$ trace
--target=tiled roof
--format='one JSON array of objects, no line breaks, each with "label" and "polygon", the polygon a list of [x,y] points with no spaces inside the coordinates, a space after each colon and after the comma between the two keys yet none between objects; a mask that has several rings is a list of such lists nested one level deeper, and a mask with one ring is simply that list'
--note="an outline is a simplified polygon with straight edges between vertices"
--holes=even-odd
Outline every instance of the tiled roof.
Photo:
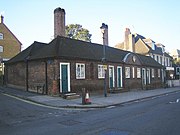
[{"label": "tiled roof", "polygon": [[142,65],[147,66],[161,67],[163,66],[160,64],[159,63],[149,56],[145,56],[140,54],[137,54],[140,58]]},{"label": "tiled roof", "polygon": [[26,61],[28,59],[32,59],[30,58],[36,54],[36,53],[40,52],[40,48],[41,50],[46,44],[47,46],[47,44],[35,41],[35,42],[26,49],[22,51],[22,52],[18,54],[7,62],[8,63],[13,63],[17,62]]},{"label": "tiled roof", "polygon": [[[58,37],[48,44],[38,42],[34,42],[32,45],[16,56],[9,61],[7,62],[10,63],[21,61],[23,61],[27,59],[30,60],[42,59],[57,58],[76,59],[92,60],[97,61],[101,61],[103,57],[103,45],[77,40],[72,39],[58,36]],[[109,63],[110,62],[124,63],[123,60],[126,55],[130,52],[106,46],[106,59]],[[150,57],[137,54],[140,59],[141,59],[142,65],[161,67],[161,65],[155,61],[155,60]]]},{"label": "tiled roof", "polygon": [[[100,61],[103,57],[103,45],[87,42],[82,41],[58,36],[58,37],[51,42],[50,42],[48,46],[43,47],[40,52],[31,57],[31,59],[51,58],[53,57],[64,58],[76,58],[83,59],[96,60]],[[107,61],[118,62],[122,62],[122,61],[124,57],[128,52],[117,49],[107,46],[106,47],[106,57]]]}]

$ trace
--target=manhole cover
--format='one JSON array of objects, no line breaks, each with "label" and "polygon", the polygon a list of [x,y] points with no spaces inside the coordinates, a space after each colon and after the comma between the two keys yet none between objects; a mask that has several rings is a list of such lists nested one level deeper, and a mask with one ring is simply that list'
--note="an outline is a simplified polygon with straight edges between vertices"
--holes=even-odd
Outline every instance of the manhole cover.
[{"label": "manhole cover", "polygon": [[68,120],[64,121],[58,123],[66,126],[72,126],[80,123],[82,123],[77,121],[71,120]]},{"label": "manhole cover", "polygon": [[121,131],[116,129],[108,129],[103,131],[99,134],[102,135],[129,135],[129,132],[125,131]]}]

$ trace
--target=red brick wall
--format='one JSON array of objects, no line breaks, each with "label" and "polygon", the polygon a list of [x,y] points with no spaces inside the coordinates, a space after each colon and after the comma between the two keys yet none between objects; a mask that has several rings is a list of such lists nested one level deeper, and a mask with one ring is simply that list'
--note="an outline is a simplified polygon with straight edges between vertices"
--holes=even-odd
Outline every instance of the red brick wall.
[{"label": "red brick wall", "polygon": [[[61,59],[57,60],[48,60],[47,63],[47,89],[48,94],[59,94],[60,84],[59,78],[60,74],[60,62],[66,62],[70,63],[70,84],[71,92],[74,92],[81,93],[83,87],[84,88],[85,88],[91,92],[102,93],[103,93],[104,85],[104,79],[98,79],[98,64],[102,65],[102,63],[100,62],[89,61],[77,60],[66,60]],[[44,61],[29,61],[28,64],[28,78],[29,88],[33,89],[32,88],[31,86],[35,83],[42,83],[46,84],[46,62]],[[7,83],[26,88],[26,63],[21,62],[21,63],[11,65],[7,66]],[[117,89],[117,66],[122,66],[123,86],[122,90],[123,88],[124,90],[141,89],[142,87],[142,78],[137,78],[136,69],[138,66],[133,65],[134,68],[135,66],[135,78],[132,78],[132,71],[131,73],[131,78],[125,78],[125,72],[124,65],[115,63],[110,63],[107,65],[111,65],[114,66],[114,71],[115,79],[114,77],[115,88],[113,89]],[[85,79],[76,79],[76,63],[81,63],[85,64],[85,69],[86,73]],[[161,87],[162,81],[161,83],[161,78],[157,78],[157,69],[155,69],[155,78],[151,78],[151,85],[146,87],[146,89],[152,88],[156,88]],[[107,89],[109,89],[109,72],[107,69],[107,80],[106,78]],[[131,69],[132,70],[132,65],[128,65]]]},{"label": "red brick wall", "polygon": [[6,79],[6,83],[10,85],[11,85],[15,86],[14,85],[20,88],[20,87],[25,89],[26,83],[26,78],[25,80],[26,76],[26,64],[22,62],[16,64],[14,64],[7,66],[6,67],[6,75],[7,75],[5,79]]}]

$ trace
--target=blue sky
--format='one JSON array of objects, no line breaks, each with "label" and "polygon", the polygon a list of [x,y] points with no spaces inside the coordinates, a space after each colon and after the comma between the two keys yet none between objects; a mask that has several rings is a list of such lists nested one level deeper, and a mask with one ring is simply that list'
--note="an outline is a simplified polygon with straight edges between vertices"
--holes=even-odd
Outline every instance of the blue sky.
[{"label": "blue sky", "polygon": [[113,47],[114,45],[123,41],[124,37],[124,31],[126,27],[129,27],[133,33],[137,33],[147,38],[150,38],[156,42],[161,43],[165,45],[167,50],[169,51],[176,48],[180,49],[179,41],[180,35],[180,1],[176,0],[28,0],[1,0],[0,5],[0,12],[4,17],[4,22],[7,26],[16,36],[22,43],[24,49],[30,45],[35,41],[43,42],[48,43],[53,39],[54,30],[53,13],[54,9],[58,7],[64,8],[66,12],[66,24],[81,24],[85,28],[89,30],[92,35],[92,42],[97,43],[102,43],[102,38],[100,35],[100,27],[102,23],[108,24],[109,34],[109,45]]}]

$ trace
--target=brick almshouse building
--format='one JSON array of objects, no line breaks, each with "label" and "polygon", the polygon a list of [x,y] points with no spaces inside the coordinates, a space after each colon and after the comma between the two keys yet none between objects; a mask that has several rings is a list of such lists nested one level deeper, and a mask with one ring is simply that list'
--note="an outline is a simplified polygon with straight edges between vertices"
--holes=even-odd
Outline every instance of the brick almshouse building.
[{"label": "brick almshouse building", "polygon": [[[104,71],[104,67],[102,62],[103,54],[103,45],[96,44],[72,39],[58,36],[53,41],[48,44],[43,43],[35,42],[33,44],[13,58],[6,63],[6,84],[12,87],[16,87],[28,90],[34,89],[37,84],[38,83],[44,84],[44,94],[57,94],[62,93],[73,92],[80,93],[82,88],[86,88],[90,91],[96,91],[103,92]],[[107,75],[106,79],[108,91],[118,91],[138,89],[148,89],[157,88],[162,86],[162,79],[161,75],[163,68],[160,64],[150,57],[121,50],[106,46]]]},{"label": "brick almshouse building", "polygon": [[[152,58],[148,56],[144,56],[139,54],[110,47],[107,45],[103,45],[71,39],[64,36],[65,29],[65,10],[60,8],[54,9],[55,37],[50,43],[45,43],[35,42],[26,49],[17,55],[6,63],[6,72],[5,81],[7,86],[15,87],[30,91],[37,89],[41,86],[43,87],[44,91],[39,91],[45,94],[56,95],[73,92],[77,93],[81,93],[83,87],[91,92],[96,92],[103,93],[104,85],[104,79],[106,78],[106,85],[109,92],[122,91],[127,91],[137,89],[150,89],[162,87],[163,83],[163,79],[162,75],[164,71],[163,66],[157,62]],[[104,57],[104,49],[105,47],[106,56],[105,63],[101,62]],[[105,30],[106,42],[102,42],[108,44],[108,34]],[[107,25],[102,25],[106,28],[108,28]],[[105,71],[107,76],[105,78]]]}]

